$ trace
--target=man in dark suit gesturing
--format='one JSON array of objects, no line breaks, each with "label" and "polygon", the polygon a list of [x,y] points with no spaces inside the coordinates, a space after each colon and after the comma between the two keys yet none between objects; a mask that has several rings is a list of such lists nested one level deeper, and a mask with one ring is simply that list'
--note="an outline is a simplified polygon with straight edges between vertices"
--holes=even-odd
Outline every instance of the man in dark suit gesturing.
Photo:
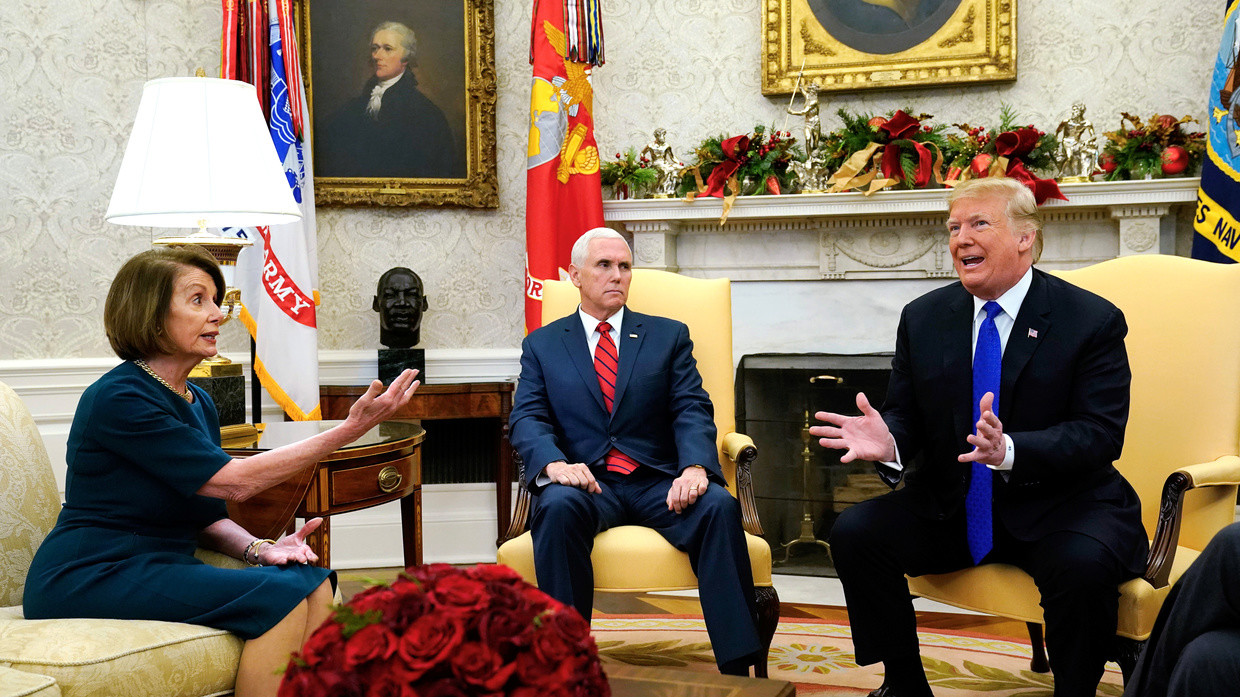
[{"label": "man in dark suit gesturing", "polygon": [[523,343],[520,378],[510,418],[511,441],[525,463],[525,485],[537,496],[531,518],[535,568],[540,589],[591,619],[594,580],[590,557],[594,535],[617,525],[636,524],[653,528],[677,548],[687,553],[698,577],[701,603],[716,660],[723,673],[746,674],[761,650],[754,621],[752,574],[737,501],[728,493],[718,457],[712,404],[701,383],[686,325],[669,319],[640,314],[625,307],[631,276],[631,253],[625,239],[611,229],[597,228],[584,234],[574,245],[569,275],[582,296],[579,311],[536,330]]},{"label": "man in dark suit gesturing", "polygon": [[845,510],[829,535],[832,552],[846,596],[858,664],[885,663],[884,683],[873,695],[931,695],[919,656],[914,613],[904,574],[946,573],[989,560],[1014,564],[1029,572],[1040,590],[1057,697],[1094,695],[1117,624],[1118,584],[1141,573],[1148,548],[1136,493],[1111,464],[1120,456],[1129,406],[1130,373],[1124,343],[1127,328],[1122,313],[1110,302],[1033,268],[1041,247],[1041,219],[1030,191],[1010,178],[986,178],[967,182],[949,194],[949,247],[960,282],[931,292],[906,305],[900,320],[887,400],[880,414],[858,393],[859,417],[820,412],[815,417],[831,425],[811,428],[823,446],[848,450],[841,458],[878,461],[879,474],[893,487],[903,478],[905,487]]}]

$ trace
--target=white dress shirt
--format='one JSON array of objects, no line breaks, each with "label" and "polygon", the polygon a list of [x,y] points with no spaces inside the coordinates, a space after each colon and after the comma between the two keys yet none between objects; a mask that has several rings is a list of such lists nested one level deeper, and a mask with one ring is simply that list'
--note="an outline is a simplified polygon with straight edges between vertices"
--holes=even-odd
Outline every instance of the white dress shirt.
[{"label": "white dress shirt", "polygon": [[[1001,351],[1005,350],[1017,315],[1030,288],[1032,281],[1032,268],[1030,268],[1013,287],[995,300],[1003,310],[994,319],[1001,343]],[[978,333],[986,316],[984,307],[987,301],[973,296],[973,303],[975,312],[972,328],[972,355],[976,350]],[[1014,463],[1014,445],[1010,436],[1005,432],[1003,435],[1006,445],[1005,457],[1000,465],[986,465],[992,469],[1004,472],[1010,471]],[[882,463],[897,471],[903,471],[897,445],[895,461]]]}]

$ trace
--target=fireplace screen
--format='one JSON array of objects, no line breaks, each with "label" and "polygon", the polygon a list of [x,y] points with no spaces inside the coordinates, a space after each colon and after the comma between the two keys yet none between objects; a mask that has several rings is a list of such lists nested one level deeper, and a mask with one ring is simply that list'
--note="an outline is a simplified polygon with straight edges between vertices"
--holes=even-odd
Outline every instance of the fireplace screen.
[{"label": "fireplace screen", "polygon": [[884,402],[890,370],[890,354],[754,354],[743,356],[737,369],[736,390],[738,431],[753,437],[759,453],[753,472],[754,491],[767,542],[771,544],[777,573],[835,575],[826,542],[835,517],[848,506],[889,491],[868,460],[843,464],[838,459],[843,452],[822,448],[806,429],[819,423],[812,416],[817,410],[856,415],[855,394],[861,390],[877,408]]}]

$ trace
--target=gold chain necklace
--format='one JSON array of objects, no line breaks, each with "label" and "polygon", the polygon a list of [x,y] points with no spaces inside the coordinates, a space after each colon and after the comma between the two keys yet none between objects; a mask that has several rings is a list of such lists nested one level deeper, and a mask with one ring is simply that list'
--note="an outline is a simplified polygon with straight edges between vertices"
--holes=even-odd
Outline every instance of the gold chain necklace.
[{"label": "gold chain necklace", "polygon": [[187,401],[192,403],[192,395],[188,387],[182,392],[177,390],[168,382],[149,367],[145,360],[138,359],[132,362],[170,390]]}]

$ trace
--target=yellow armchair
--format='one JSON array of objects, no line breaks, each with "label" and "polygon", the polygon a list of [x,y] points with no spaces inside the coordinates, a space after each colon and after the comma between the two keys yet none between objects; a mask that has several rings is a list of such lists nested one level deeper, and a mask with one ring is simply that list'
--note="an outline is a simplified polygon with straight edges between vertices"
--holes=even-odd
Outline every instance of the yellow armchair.
[{"label": "yellow armchair", "polygon": [[[779,600],[771,579],[772,559],[769,544],[760,537],[762,533],[754,500],[750,468],[758,453],[751,438],[736,432],[732,350],[730,281],[726,279],[695,279],[657,270],[635,269],[627,306],[641,312],[673,318],[688,325],[694,344],[693,353],[715,411],[721,466],[729,484],[729,491],[739,498],[752,568],[758,612],[758,630],[765,649],[769,649],[779,618]],[[686,554],[675,549],[654,530],[638,526],[620,526],[597,535],[592,555],[596,590],[608,592],[637,592],[694,589],[698,584]],[[532,542],[527,526],[531,500],[528,492],[522,487],[515,503],[511,527],[498,551],[498,561],[517,570],[529,583],[535,583]],[[574,313],[579,300],[578,290],[568,281],[546,282],[543,293],[543,323]],[[754,670],[761,678],[767,675],[765,655]]]},{"label": "yellow armchair", "polygon": [[[1234,520],[1240,472],[1240,359],[1240,306],[1240,266],[1210,263],[1169,256],[1152,255],[1124,257],[1056,275],[1112,301],[1124,312],[1129,328],[1126,344],[1132,373],[1131,406],[1122,456],[1115,464],[1141,497],[1144,528],[1153,533],[1145,574],[1120,586],[1119,626],[1112,654],[1127,680],[1171,584],[1176,581],[1216,532]],[[959,607],[1027,622],[1034,647],[1033,669],[1044,673],[1049,668],[1042,647],[1042,615],[1038,592],[1030,576],[1012,565],[989,564],[952,573],[909,578],[911,593]]]},{"label": "yellow armchair", "polygon": [[[12,389],[0,382],[0,696],[17,695],[100,697],[123,694],[127,697],[210,697],[232,693],[243,640],[225,631],[187,624],[151,621],[85,619],[25,620],[21,606],[26,574],[33,555],[54,524],[60,508],[60,499],[50,462],[41,437],[29,413]],[[226,558],[216,553],[206,553],[213,563]],[[235,559],[222,563],[240,564]]]}]

